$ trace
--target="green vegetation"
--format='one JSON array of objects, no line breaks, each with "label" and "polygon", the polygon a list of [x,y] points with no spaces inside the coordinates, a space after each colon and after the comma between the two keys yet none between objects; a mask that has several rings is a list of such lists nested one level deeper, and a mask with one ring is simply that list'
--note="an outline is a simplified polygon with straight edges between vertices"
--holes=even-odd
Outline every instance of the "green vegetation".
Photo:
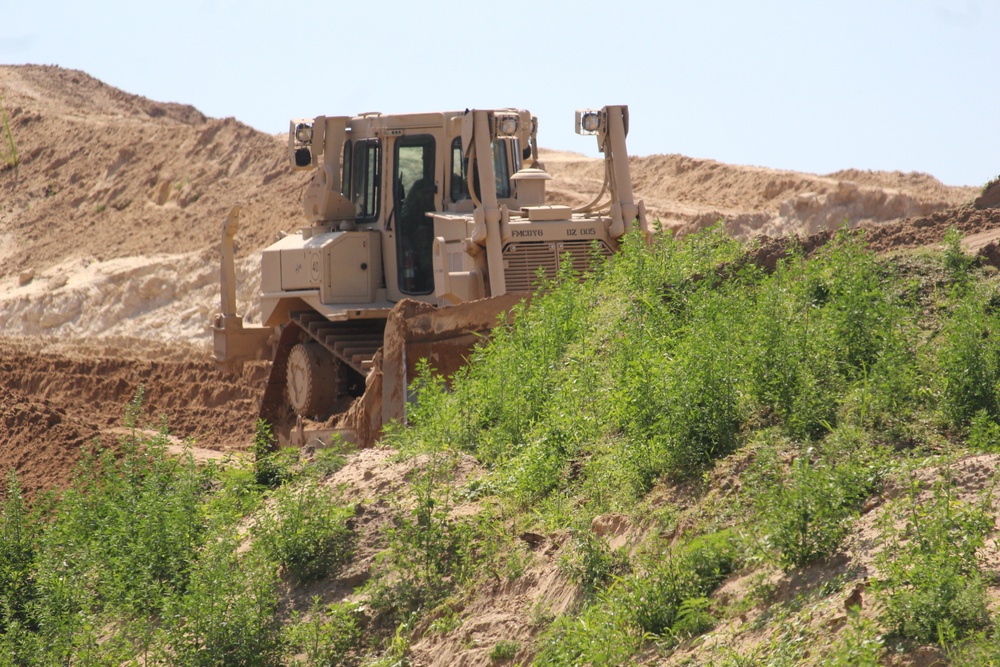
[{"label": "green vegetation", "polygon": [[[110,448],[94,447],[83,457],[71,486],[59,495],[41,498],[28,510],[15,477],[9,480],[0,518],[0,664],[31,665],[66,664],[126,664],[139,658],[147,664],[206,665],[279,665],[286,649],[278,611],[281,576],[287,571],[300,578],[324,576],[334,571],[350,551],[353,536],[346,523],[354,508],[338,505],[329,493],[319,494],[310,479],[291,480],[272,495],[239,465],[197,466],[189,454],[179,459],[167,455],[165,433],[145,438],[140,430],[142,389],[126,409],[126,424],[132,434]],[[250,515],[260,520],[260,535],[248,549],[240,548],[247,539],[241,526]],[[270,511],[252,513],[269,496]]]},{"label": "green vegetation", "polygon": [[10,126],[8,117],[4,107],[2,97],[0,97],[0,163],[3,167],[0,171],[9,168],[17,169],[19,165],[19,157],[15,141]]},{"label": "green vegetation", "polygon": [[508,640],[501,640],[494,646],[489,655],[490,660],[494,662],[500,662],[513,660],[520,648],[520,643]]},{"label": "green vegetation", "polygon": [[825,438],[819,449],[807,448],[788,466],[789,470],[773,469],[757,502],[760,513],[760,526],[764,531],[768,549],[785,568],[801,567],[833,554],[848,533],[862,503],[880,489],[888,455],[879,448],[866,441],[860,429],[842,426]]},{"label": "green vegetation", "polygon": [[[999,451],[1000,434],[1000,278],[962,252],[957,233],[949,234],[944,252],[878,257],[846,230],[808,259],[796,247],[770,271],[756,266],[746,247],[713,230],[682,239],[661,233],[650,246],[630,235],[622,253],[580,278],[568,271],[547,282],[448,384],[426,367],[415,384],[409,426],[392,428],[384,440],[408,471],[405,487],[368,501],[343,502],[329,479],[351,456],[336,448],[304,461],[297,452],[277,451],[267,424],[258,425],[253,461],[203,467],[165,455],[164,437],[140,437],[141,396],[126,409],[131,438],[85,457],[74,484],[59,495],[25,503],[15,478],[8,479],[0,525],[0,664],[405,665],[420,640],[448,641],[498,664],[591,665],[653,664],[695,646],[697,665],[798,665],[823,655],[828,665],[881,665],[888,653],[934,642],[956,664],[993,664],[999,635],[988,589],[995,584],[980,556],[993,531],[991,471],[980,474],[976,493],[963,488],[953,473],[970,454]],[[539,566],[577,591],[574,600],[537,600],[523,610],[521,634],[480,645],[465,622],[477,600],[537,582]],[[844,547],[863,522],[878,553],[867,571],[845,566]],[[740,650],[698,638],[735,627],[745,635]],[[366,572],[345,574],[354,553],[365,554]],[[866,594],[864,607],[844,605],[853,589]]]},{"label": "green vegetation", "polygon": [[937,641],[945,646],[987,625],[989,618],[984,577],[978,554],[994,524],[994,519],[989,513],[989,496],[974,504],[958,501],[946,469],[945,476],[934,483],[931,493],[923,495],[920,482],[912,479],[907,497],[900,502],[897,511],[885,515],[890,522],[902,518],[902,526],[891,524],[884,530],[891,542],[879,555],[881,570],[886,574],[876,583],[885,603],[884,622],[889,629],[902,636],[925,642]]}]

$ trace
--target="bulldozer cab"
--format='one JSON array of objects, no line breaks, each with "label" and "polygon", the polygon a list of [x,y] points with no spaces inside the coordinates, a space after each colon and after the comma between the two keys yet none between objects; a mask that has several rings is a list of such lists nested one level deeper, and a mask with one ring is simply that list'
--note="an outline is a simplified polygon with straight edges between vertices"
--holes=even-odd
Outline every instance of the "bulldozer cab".
[{"label": "bulldozer cab", "polygon": [[[360,229],[374,229],[384,234],[383,247],[386,297],[392,302],[405,298],[434,302],[433,242],[435,237],[433,213],[471,214],[481,199],[478,164],[473,160],[470,174],[470,161],[461,136],[461,112],[388,116],[369,114],[345,120],[345,139],[341,161],[341,194],[354,206],[353,226]],[[508,137],[494,141],[492,158],[496,199],[514,205],[511,177],[520,169],[522,156],[518,137]]]}]

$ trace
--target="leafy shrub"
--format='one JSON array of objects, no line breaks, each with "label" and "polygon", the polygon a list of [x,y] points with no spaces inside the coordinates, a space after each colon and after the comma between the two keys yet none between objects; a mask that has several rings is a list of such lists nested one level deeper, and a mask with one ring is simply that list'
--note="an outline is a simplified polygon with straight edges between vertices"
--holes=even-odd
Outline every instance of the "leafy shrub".
[{"label": "leafy shrub", "polygon": [[[319,597],[314,597],[308,614],[305,618],[294,612],[291,622],[285,630],[285,639],[293,652],[306,654],[306,665],[313,667],[349,667],[359,662],[359,646],[362,635],[358,606],[350,603],[329,604],[325,609],[320,605]],[[301,664],[295,661],[293,667]]]},{"label": "leafy shrub", "polygon": [[960,288],[965,288],[969,272],[974,260],[962,250],[961,244],[962,234],[954,227],[950,227],[946,232],[943,240],[945,245],[944,265],[953,283]]},{"label": "leafy shrub", "polygon": [[[178,460],[166,454],[166,438],[162,433],[152,439],[123,442],[119,452],[97,448],[81,460],[73,486],[65,492],[53,521],[42,536],[36,581],[40,589],[50,600],[64,599],[63,613],[71,613],[88,599],[102,600],[104,605],[134,613],[155,612],[165,597],[184,589],[196,546],[201,542],[205,528],[201,506],[215,471],[198,468],[190,454]],[[67,582],[75,582],[81,589],[67,589]],[[78,554],[67,560],[66,553]]]},{"label": "leafy shrub", "polygon": [[950,320],[946,325],[937,359],[940,372],[941,410],[947,422],[961,428],[965,427],[978,412],[983,411],[995,420],[999,418],[997,390],[1000,382],[1000,349],[996,340],[1000,332],[995,316],[987,313],[981,300],[974,296],[959,301]]},{"label": "leafy shrub", "polygon": [[258,419],[255,425],[255,433],[253,445],[254,469],[256,483],[266,488],[274,488],[291,479],[294,475],[292,467],[298,460],[299,453],[297,449],[279,450],[270,425],[264,419]]},{"label": "leafy shrub", "polygon": [[831,667],[878,667],[883,664],[882,658],[886,651],[884,639],[880,636],[877,623],[873,620],[864,618],[858,613],[849,613],[847,627],[839,633],[838,639],[825,663]]},{"label": "leafy shrub", "polygon": [[876,491],[881,479],[881,471],[860,457],[815,457],[811,448],[793,462],[788,478],[760,497],[759,510],[767,534],[766,543],[776,552],[778,561],[784,567],[802,566],[832,554],[846,535],[863,501]]},{"label": "leafy shrub", "polygon": [[489,659],[493,662],[501,662],[513,660],[520,648],[519,642],[508,640],[501,640],[494,645],[489,654]]},{"label": "leafy shrub", "polygon": [[677,361],[666,368],[665,391],[666,412],[663,417],[660,438],[668,471],[676,475],[685,476],[702,469],[714,460],[731,452],[736,448],[740,423],[737,405],[738,393],[737,358],[732,333],[732,313],[727,314],[728,306],[735,310],[736,304],[727,300],[710,298],[709,302],[697,308],[697,314],[691,323],[691,331],[671,352]]},{"label": "leafy shrub", "polygon": [[[882,574],[873,587],[884,605],[883,621],[894,633],[926,642],[936,641],[945,645],[984,627],[988,620],[986,585],[980,569],[977,551],[984,545],[986,536],[993,527],[993,517],[987,512],[988,498],[977,506],[954,499],[952,481],[945,477],[935,482],[931,498],[927,501],[920,496],[920,484],[914,479],[908,496],[897,508],[904,523],[903,527],[886,526],[888,545],[879,555],[877,562]],[[890,522],[897,515],[888,512]]]},{"label": "leafy shrub", "polygon": [[32,515],[22,494],[20,484],[14,471],[9,471],[5,492],[6,498],[0,506],[0,635],[5,634],[12,625],[31,623],[28,608],[36,595],[33,574],[38,526],[37,517]]},{"label": "leafy shrub", "polygon": [[873,253],[866,248],[860,237],[842,230],[833,241],[822,249],[825,261],[817,262],[816,267],[827,272],[829,299],[823,310],[831,321],[832,345],[845,373],[852,379],[877,365],[892,320],[893,310],[889,307],[879,268]]},{"label": "leafy shrub", "polygon": [[984,410],[980,410],[972,417],[967,440],[969,447],[976,451],[985,452],[997,452],[1000,448],[1000,425]]},{"label": "leafy shrub", "polygon": [[754,405],[766,417],[772,415],[788,434],[797,438],[811,438],[824,432],[829,424],[835,422],[837,399],[843,392],[842,379],[836,368],[835,356],[828,346],[834,338],[829,321],[821,317],[821,309],[828,300],[828,288],[816,286],[819,280],[808,271],[819,271],[814,267],[807,267],[799,260],[782,262],[773,275],[761,283],[754,310],[749,317],[746,355],[747,367],[746,392]]},{"label": "leafy shrub", "polygon": [[275,494],[273,507],[261,513],[255,543],[271,561],[279,564],[290,574],[305,582],[334,574],[337,568],[348,561],[352,552],[353,536],[347,521],[355,515],[353,507],[340,506],[333,502],[330,492],[312,480],[301,484],[282,486]]},{"label": "leafy shrub", "polygon": [[411,509],[399,508],[394,518],[394,525],[386,531],[388,549],[381,554],[374,575],[369,584],[373,607],[380,614],[401,622],[411,613],[423,607],[431,606],[445,598],[450,589],[467,574],[476,540],[474,520],[453,520],[448,516],[452,505],[451,488],[448,484],[456,462],[453,451],[429,455],[425,465],[410,482],[415,496],[415,506]]},{"label": "leafy shrub", "polygon": [[679,612],[686,601],[704,597],[717,587],[736,567],[739,559],[735,536],[729,530],[696,538],[675,553],[669,554],[654,561],[643,572],[622,581],[617,590],[626,607],[630,609],[633,620],[644,632],[659,635],[671,630],[677,621]]},{"label": "leafy shrub", "polygon": [[282,646],[280,620],[276,614],[278,596],[275,575],[266,562],[252,554],[241,560],[236,554],[238,543],[234,537],[222,537],[207,544],[191,573],[189,585],[183,596],[172,600],[165,613],[167,650],[162,657],[171,664],[187,667],[230,665],[245,667],[270,667],[279,665]]},{"label": "leafy shrub", "polygon": [[577,617],[562,616],[553,623],[542,642],[542,647],[536,660],[537,664],[556,665],[601,664],[626,665],[645,639],[660,636],[672,638],[702,633],[714,624],[706,597],[738,566],[739,558],[736,537],[728,530],[695,538],[683,547],[667,553],[649,555],[647,567],[633,574],[617,579],[609,589],[600,593]]},{"label": "leafy shrub", "polygon": [[602,594],[595,603],[587,607],[577,616],[561,616],[554,621],[540,642],[540,648],[534,663],[551,667],[575,667],[579,665],[627,665],[642,645],[644,636],[633,620],[629,611],[607,591]]},{"label": "leafy shrub", "polygon": [[603,588],[616,576],[621,576],[629,571],[630,567],[627,551],[621,550],[611,550],[606,541],[588,529],[573,531],[571,549],[559,560],[560,570],[574,582],[582,587],[586,595],[590,596]]},{"label": "leafy shrub", "polygon": [[696,598],[688,598],[681,602],[677,610],[676,618],[670,629],[672,635],[679,637],[692,637],[703,633],[715,626],[715,619],[710,612],[711,602],[707,597],[698,597]]}]

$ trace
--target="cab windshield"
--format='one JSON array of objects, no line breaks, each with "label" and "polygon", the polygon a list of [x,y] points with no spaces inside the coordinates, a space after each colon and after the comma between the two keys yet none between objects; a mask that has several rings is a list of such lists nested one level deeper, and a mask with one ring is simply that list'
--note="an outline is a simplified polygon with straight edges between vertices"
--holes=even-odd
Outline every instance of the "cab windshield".
[{"label": "cab windshield", "polygon": [[[492,143],[493,165],[495,177],[495,191],[498,199],[505,199],[511,197],[510,177],[513,173],[511,169],[511,155],[518,156],[516,140],[504,139]],[[468,188],[468,159],[463,157],[461,139],[456,137],[452,143],[450,199],[454,202],[470,199]],[[473,185],[477,199],[481,200],[478,167],[474,167],[473,172]]]}]

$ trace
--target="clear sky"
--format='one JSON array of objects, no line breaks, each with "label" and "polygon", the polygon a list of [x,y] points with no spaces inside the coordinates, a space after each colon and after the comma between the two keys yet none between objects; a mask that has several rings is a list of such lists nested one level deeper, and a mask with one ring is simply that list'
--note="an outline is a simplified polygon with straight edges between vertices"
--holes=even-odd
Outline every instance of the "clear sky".
[{"label": "clear sky", "polygon": [[191,104],[212,117],[231,116],[268,133],[284,132],[291,117],[514,106],[529,109],[539,117],[541,146],[596,155],[593,138],[573,135],[574,109],[628,103],[631,114],[629,149],[633,155],[676,153],[734,163],[825,173],[848,167],[929,172],[949,184],[981,185],[1000,173],[1000,0],[576,0],[570,3],[541,0],[287,0],[278,3],[261,0],[0,0],[0,64],[53,64],[84,71],[115,87],[156,100]]}]

